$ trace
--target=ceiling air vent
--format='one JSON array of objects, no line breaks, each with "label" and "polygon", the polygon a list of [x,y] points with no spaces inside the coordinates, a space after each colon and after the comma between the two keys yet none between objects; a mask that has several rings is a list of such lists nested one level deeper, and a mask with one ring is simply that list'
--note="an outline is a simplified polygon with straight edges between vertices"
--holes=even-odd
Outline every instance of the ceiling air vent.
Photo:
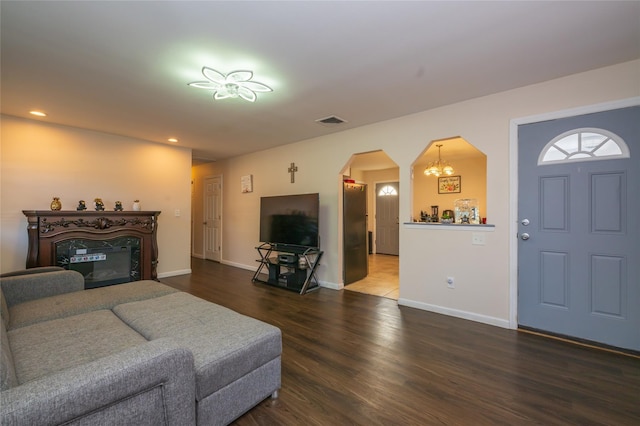
[{"label": "ceiling air vent", "polygon": [[339,125],[345,123],[346,121],[336,116],[330,116],[328,117],[316,120],[315,121],[320,124],[326,126],[331,127]]}]

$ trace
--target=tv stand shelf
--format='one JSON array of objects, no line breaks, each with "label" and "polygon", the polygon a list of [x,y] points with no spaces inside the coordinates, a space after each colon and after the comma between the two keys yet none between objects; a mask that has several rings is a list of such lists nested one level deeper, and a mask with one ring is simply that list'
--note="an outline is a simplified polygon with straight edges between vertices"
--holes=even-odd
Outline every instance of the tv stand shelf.
[{"label": "tv stand shelf", "polygon": [[[256,261],[260,264],[252,279],[253,282],[259,282],[267,284],[297,292],[301,295],[319,288],[319,284],[316,277],[315,272],[323,253],[320,249],[301,246],[283,245],[269,243],[265,243],[255,248],[261,257]],[[266,266],[269,279],[264,280],[259,277],[261,273]]]}]

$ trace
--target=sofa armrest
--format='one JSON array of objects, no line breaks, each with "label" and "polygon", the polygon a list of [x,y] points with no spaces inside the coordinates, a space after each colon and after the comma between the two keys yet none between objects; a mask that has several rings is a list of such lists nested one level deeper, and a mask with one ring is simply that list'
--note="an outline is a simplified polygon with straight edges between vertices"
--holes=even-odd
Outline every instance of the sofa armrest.
[{"label": "sofa armrest", "polygon": [[4,391],[0,395],[0,417],[3,425],[56,425],[74,421],[80,424],[162,424],[195,425],[195,377],[192,353],[169,339],[158,339],[126,350],[117,354],[47,376]]},{"label": "sofa armrest", "polygon": [[0,278],[15,276],[26,275],[38,273],[51,272],[64,270],[64,268],[57,266],[45,266],[41,267],[37,267],[20,270],[13,271],[5,273],[0,274]]},{"label": "sofa armrest", "polygon": [[0,284],[8,306],[9,307],[28,301],[57,295],[72,292],[84,290],[84,277],[78,271],[62,270],[56,271],[18,275],[0,278]]}]

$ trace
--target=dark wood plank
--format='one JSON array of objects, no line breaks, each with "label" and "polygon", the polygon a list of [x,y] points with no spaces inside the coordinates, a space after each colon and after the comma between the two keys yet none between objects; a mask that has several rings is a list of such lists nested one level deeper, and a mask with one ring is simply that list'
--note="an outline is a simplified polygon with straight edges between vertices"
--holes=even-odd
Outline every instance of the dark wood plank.
[{"label": "dark wood plank", "polygon": [[640,425],[640,358],[585,347],[532,334],[509,330],[400,306],[394,300],[353,292],[322,289],[303,296],[277,288],[251,282],[252,272],[208,261],[192,259],[193,274],[161,279],[164,283],[279,327],[283,331],[282,387],[278,400],[267,399],[236,421],[235,425],[431,425],[509,425],[532,424],[557,425]]}]

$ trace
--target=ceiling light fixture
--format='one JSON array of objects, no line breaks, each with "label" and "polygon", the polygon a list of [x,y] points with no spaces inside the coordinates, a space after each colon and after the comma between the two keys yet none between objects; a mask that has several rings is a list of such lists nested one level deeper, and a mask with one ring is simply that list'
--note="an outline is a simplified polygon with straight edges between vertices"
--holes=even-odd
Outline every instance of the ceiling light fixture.
[{"label": "ceiling light fixture", "polygon": [[250,81],[253,77],[253,72],[246,70],[239,70],[233,71],[225,75],[209,67],[202,67],[202,74],[210,81],[200,81],[188,83],[189,86],[214,91],[214,99],[219,100],[229,98],[241,98],[250,102],[254,102],[257,98],[256,92],[269,92],[273,91],[270,87],[262,83]]},{"label": "ceiling light fixture", "polygon": [[45,113],[40,111],[32,110],[34,111],[30,111],[30,114],[40,117],[45,117],[48,115]]},{"label": "ceiling light fixture", "polygon": [[176,138],[171,138],[167,139],[169,141],[167,142],[176,143],[178,142],[178,139]]},{"label": "ceiling light fixture", "polygon": [[437,177],[441,175],[453,175],[454,171],[453,167],[449,165],[449,163],[445,161],[442,161],[440,153],[441,148],[443,144],[437,144],[438,150],[438,160],[433,162],[429,163],[427,167],[424,171],[424,174],[428,176],[432,175]]}]

